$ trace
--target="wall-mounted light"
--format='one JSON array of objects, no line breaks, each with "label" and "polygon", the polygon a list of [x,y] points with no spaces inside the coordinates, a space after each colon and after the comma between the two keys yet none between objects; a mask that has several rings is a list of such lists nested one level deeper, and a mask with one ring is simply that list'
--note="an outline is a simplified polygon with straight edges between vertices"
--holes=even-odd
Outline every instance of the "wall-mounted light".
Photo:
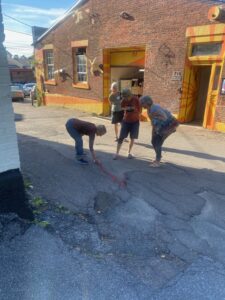
[{"label": "wall-mounted light", "polygon": [[128,13],[123,11],[123,12],[120,13],[120,17],[123,19],[131,21],[134,21],[135,20],[133,16],[132,16]]},{"label": "wall-mounted light", "polygon": [[91,13],[89,16],[91,24],[93,25],[97,22],[99,21],[99,14],[97,13]]}]

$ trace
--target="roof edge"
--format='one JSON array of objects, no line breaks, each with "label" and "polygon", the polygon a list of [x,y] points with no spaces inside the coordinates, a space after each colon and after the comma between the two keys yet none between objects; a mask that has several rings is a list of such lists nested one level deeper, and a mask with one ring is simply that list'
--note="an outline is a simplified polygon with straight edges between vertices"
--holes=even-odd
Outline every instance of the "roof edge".
[{"label": "roof edge", "polygon": [[57,21],[45,32],[33,43],[34,46],[38,43],[47,35],[55,28],[61,23],[66,20],[66,18],[70,16],[73,10],[83,4],[89,0],[77,0],[75,4],[69,9],[67,10],[60,20]]}]

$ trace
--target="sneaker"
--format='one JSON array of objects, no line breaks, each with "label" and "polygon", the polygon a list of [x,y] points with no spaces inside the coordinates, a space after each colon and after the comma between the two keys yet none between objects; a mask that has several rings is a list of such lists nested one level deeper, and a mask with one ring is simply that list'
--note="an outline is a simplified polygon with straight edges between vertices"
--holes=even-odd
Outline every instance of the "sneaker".
[{"label": "sneaker", "polygon": [[133,159],[134,157],[130,152],[127,157],[129,159]]},{"label": "sneaker", "polygon": [[156,168],[160,167],[160,161],[153,161],[150,165],[150,167]]},{"label": "sneaker", "polygon": [[113,160],[117,160],[119,156],[116,154],[113,156]]},{"label": "sneaker", "polygon": [[89,164],[87,160],[85,160],[82,158],[80,159],[78,159],[77,162],[82,165],[88,165]]},{"label": "sneaker", "polygon": [[117,142],[118,142],[119,139],[117,138],[116,137],[114,141]]}]

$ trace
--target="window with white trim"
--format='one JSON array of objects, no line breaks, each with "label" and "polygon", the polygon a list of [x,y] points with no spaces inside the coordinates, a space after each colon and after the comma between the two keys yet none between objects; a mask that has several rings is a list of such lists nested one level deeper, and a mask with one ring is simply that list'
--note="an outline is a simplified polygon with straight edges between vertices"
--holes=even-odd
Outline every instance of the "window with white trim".
[{"label": "window with white trim", "polygon": [[45,76],[46,80],[53,80],[54,78],[54,54],[52,49],[48,49],[50,50],[45,50],[44,53],[45,72]]},{"label": "window with white trim", "polygon": [[74,75],[75,83],[87,83],[88,78],[87,77],[87,60],[86,51],[86,47],[80,47],[78,48],[74,48],[73,52],[74,58],[74,65],[75,63],[74,70]]}]

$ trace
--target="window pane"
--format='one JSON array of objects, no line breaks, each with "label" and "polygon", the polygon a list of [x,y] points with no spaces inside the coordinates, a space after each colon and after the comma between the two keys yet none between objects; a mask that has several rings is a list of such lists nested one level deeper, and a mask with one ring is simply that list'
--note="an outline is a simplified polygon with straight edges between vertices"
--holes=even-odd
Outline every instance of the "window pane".
[{"label": "window pane", "polygon": [[54,79],[54,59],[53,50],[47,50],[43,53],[45,53],[45,61],[46,79],[49,80]]},{"label": "window pane", "polygon": [[83,74],[79,73],[78,76],[78,81],[81,82],[86,82],[87,80],[86,74]]},{"label": "window pane", "polygon": [[204,43],[200,44],[194,44],[192,48],[192,56],[196,56],[213,55],[219,55],[221,50],[222,44],[223,43]]},{"label": "window pane", "polygon": [[86,48],[77,48],[74,52],[74,60],[76,64],[75,71],[75,77],[77,82],[87,82],[87,61],[86,52]]},{"label": "window pane", "polygon": [[53,79],[54,77],[54,67],[52,66],[48,66],[48,79]]}]

